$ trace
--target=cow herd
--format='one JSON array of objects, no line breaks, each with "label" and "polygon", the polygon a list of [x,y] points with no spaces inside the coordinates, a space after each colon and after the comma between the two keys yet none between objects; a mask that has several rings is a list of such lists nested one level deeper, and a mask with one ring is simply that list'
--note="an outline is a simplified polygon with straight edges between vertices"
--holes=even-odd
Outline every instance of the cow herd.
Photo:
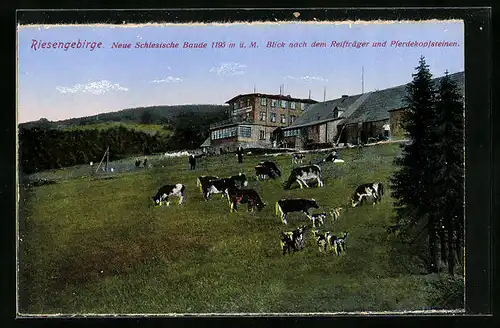
[{"label": "cow herd", "polygon": [[[342,210],[341,206],[322,213],[310,213],[321,208],[320,204],[314,199],[296,198],[282,198],[275,203],[275,213],[284,225],[288,225],[287,217],[290,213],[297,212],[305,215],[306,223],[291,231],[280,231],[280,240],[281,250],[283,255],[302,250],[305,246],[305,232],[311,231],[312,236],[320,252],[332,252],[338,256],[346,252],[346,240],[349,234],[347,231],[336,234],[329,231],[321,231],[320,228],[325,226],[326,221],[329,216],[333,225],[339,220]],[[229,204],[229,211],[234,212],[238,210],[238,205],[246,204],[248,212],[262,211],[267,205],[256,190],[247,188],[248,180],[246,174],[240,173],[229,177],[207,176],[201,176],[197,178],[197,185],[205,201],[209,201],[214,194],[220,194],[222,198],[226,198]],[[293,168],[288,179],[282,184],[285,190],[290,189],[295,182],[300,188],[316,186],[320,188],[324,186],[321,167],[316,164],[307,164]],[[369,198],[373,199],[373,205],[380,202],[385,190],[381,182],[362,184],[356,188],[351,198],[351,204],[353,208],[360,205]],[[186,188],[184,184],[178,183],[161,187],[153,198],[155,205],[160,207],[164,203],[169,206],[172,198],[177,196],[179,205],[183,204]],[[256,180],[264,180],[281,178],[282,173],[275,161],[260,161],[255,167]],[[301,163],[304,158],[302,154],[292,154],[292,163]],[[327,156],[328,161],[338,160],[338,154],[334,153]]]}]

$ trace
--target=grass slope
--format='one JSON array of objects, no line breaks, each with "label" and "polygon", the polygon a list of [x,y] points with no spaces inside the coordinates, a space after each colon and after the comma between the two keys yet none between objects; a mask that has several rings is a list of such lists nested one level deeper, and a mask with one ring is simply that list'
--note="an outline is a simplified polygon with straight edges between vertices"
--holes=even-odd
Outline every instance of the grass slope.
[{"label": "grass slope", "polygon": [[[75,178],[29,190],[22,205],[22,218],[20,228],[21,247],[20,304],[22,313],[181,313],[250,312],[257,313],[415,310],[431,308],[430,299],[434,295],[429,276],[418,274],[417,268],[400,264],[406,260],[403,254],[395,258],[385,230],[392,215],[392,202],[388,189],[381,205],[347,209],[335,227],[327,222],[327,228],[335,232],[348,230],[347,253],[341,257],[319,254],[310,234],[306,235],[306,248],[300,253],[282,256],[279,247],[278,231],[293,229],[305,220],[299,215],[291,215],[286,228],[274,214],[274,203],[282,197],[315,198],[324,210],[341,205],[345,207],[354,188],[360,183],[380,180],[388,184],[388,177],[393,170],[392,161],[399,147],[392,144],[361,149],[343,150],[344,164],[327,164],[323,166],[327,184],[322,188],[283,190],[281,181],[251,181],[248,186],[257,189],[269,206],[253,216],[242,207],[238,213],[229,213],[228,203],[217,195],[206,203],[196,185],[196,176],[203,175],[228,176],[242,171],[253,178],[253,167],[262,157],[247,156],[240,167],[234,154],[202,159],[196,171],[189,171],[186,158],[152,160],[153,168],[122,173],[115,179],[91,181]],[[153,208],[151,197],[163,184],[180,182],[188,185],[185,205]],[[277,160],[286,179],[291,169],[290,156],[277,156]]]}]

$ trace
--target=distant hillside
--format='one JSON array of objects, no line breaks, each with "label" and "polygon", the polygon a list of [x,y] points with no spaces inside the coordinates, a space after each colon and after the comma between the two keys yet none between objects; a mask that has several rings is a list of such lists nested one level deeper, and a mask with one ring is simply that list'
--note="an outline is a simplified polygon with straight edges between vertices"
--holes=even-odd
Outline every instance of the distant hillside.
[{"label": "distant hillside", "polygon": [[99,130],[105,130],[114,128],[119,127],[123,127],[128,129],[142,132],[147,133],[151,135],[160,134],[166,136],[171,135],[173,128],[165,123],[165,125],[159,124],[147,124],[128,122],[97,122],[97,123],[82,125],[72,125],[64,128],[60,128],[60,130],[69,131],[86,130],[90,130],[94,129]]},{"label": "distant hillside", "polygon": [[190,113],[211,114],[215,117],[228,117],[229,106],[225,105],[202,105],[188,105],[160,106],[140,107],[124,109],[123,110],[90,116],[57,121],[50,121],[44,118],[37,121],[28,122],[19,124],[19,128],[25,128],[29,129],[35,127],[49,129],[64,129],[73,126],[77,126],[108,122],[121,122],[132,123],[155,124],[172,124],[176,117]]}]

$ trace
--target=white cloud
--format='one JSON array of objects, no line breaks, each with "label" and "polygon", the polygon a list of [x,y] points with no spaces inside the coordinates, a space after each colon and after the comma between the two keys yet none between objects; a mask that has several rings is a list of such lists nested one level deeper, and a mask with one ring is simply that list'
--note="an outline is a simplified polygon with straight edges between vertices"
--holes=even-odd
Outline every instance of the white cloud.
[{"label": "white cloud", "polygon": [[158,80],[153,80],[149,82],[153,83],[167,83],[182,82],[183,80],[181,78],[169,76],[167,78]]},{"label": "white cloud", "polygon": [[103,81],[92,82],[85,84],[77,84],[71,87],[56,86],[56,89],[61,93],[66,93],[89,92],[96,95],[104,94],[104,93],[115,90],[120,91],[128,91],[128,88],[123,87],[118,84],[113,84],[106,80],[101,80]]},{"label": "white cloud", "polygon": [[307,81],[321,81],[328,82],[328,79],[327,79],[320,77],[310,76],[306,75],[306,76],[297,77],[289,76],[285,77],[288,79],[300,80]]},{"label": "white cloud", "polygon": [[218,75],[240,75],[245,73],[244,69],[247,65],[237,63],[235,62],[228,62],[226,63],[222,63],[218,66],[213,66],[215,67],[210,68],[209,72],[215,73]]}]

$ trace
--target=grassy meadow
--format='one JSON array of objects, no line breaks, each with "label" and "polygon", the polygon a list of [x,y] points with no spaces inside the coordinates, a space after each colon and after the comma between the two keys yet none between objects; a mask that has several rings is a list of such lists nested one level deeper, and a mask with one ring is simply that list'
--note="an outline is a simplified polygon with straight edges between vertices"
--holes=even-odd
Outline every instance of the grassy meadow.
[{"label": "grassy meadow", "polygon": [[134,122],[129,123],[123,122],[102,122],[100,123],[96,123],[84,125],[75,125],[64,128],[64,130],[70,131],[81,130],[90,130],[94,129],[101,130],[106,130],[111,128],[122,127],[129,129],[152,134],[156,134],[156,133],[167,136],[173,131],[164,129],[164,125],[158,124],[142,124]]},{"label": "grassy meadow", "polygon": [[[111,179],[91,180],[86,177],[59,178],[57,184],[35,187],[22,192],[19,232],[20,259],[19,286],[19,312],[32,314],[83,313],[283,313],[420,310],[436,308],[434,284],[435,276],[422,274],[422,269],[404,252],[397,253],[386,230],[394,214],[387,180],[395,168],[391,162],[399,151],[399,144],[387,144],[359,149],[347,149],[340,152],[345,163],[322,163],[325,185],[321,188],[283,190],[282,183],[289,176],[292,166],[289,155],[274,157],[283,172],[282,178],[274,181],[255,181],[253,166],[265,156],[246,156],[241,166],[234,154],[199,159],[196,171],[189,171],[187,158],[151,158],[152,168],[118,173]],[[320,254],[309,230],[306,236],[306,249],[295,254],[282,256],[279,244],[279,231],[294,229],[305,220],[302,214],[291,214],[286,227],[275,214],[275,201],[288,197],[316,198],[323,210],[343,205],[344,211],[337,225],[325,221],[325,228],[335,232],[349,231],[346,253],[341,256]],[[216,195],[206,203],[195,184],[198,175],[228,176],[244,172],[250,179],[248,187],[256,189],[268,205],[262,212],[246,213],[246,206],[241,206],[239,212],[229,213],[228,201]],[[351,194],[358,184],[380,180],[386,185],[386,194],[380,204],[349,208]],[[168,207],[154,207],[151,198],[162,185],[183,182],[187,187],[185,203],[179,207],[176,200]],[[45,174],[54,178],[68,176],[68,168]],[[308,155],[305,161],[314,160],[322,155]]]}]

